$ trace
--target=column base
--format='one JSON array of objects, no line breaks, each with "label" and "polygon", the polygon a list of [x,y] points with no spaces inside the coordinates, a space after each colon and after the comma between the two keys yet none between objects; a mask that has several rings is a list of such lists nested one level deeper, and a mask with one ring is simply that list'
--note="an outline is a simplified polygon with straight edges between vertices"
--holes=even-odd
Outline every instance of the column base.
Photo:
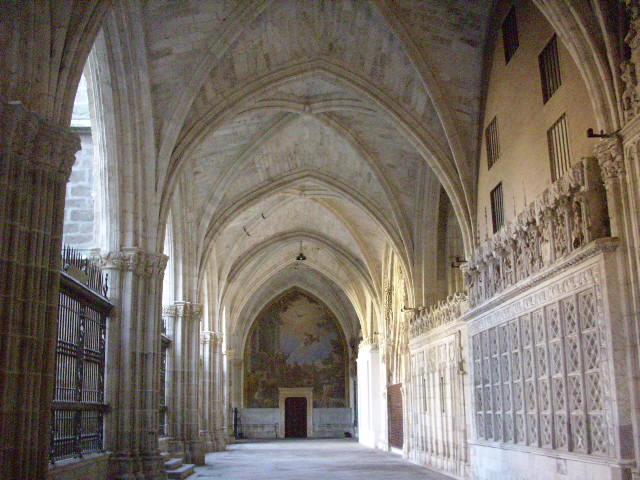
[{"label": "column base", "polygon": [[109,480],[145,480],[144,474],[142,472],[142,466],[140,457],[138,455],[120,454],[112,454],[109,459]]},{"label": "column base", "polygon": [[184,443],[185,459],[186,463],[189,463],[197,465],[205,465],[205,442],[201,441],[187,441]]},{"label": "column base", "polygon": [[160,455],[117,454],[112,454],[109,460],[109,480],[166,480],[166,475],[164,467],[164,461]]},{"label": "column base", "polygon": [[166,480],[166,474],[165,470],[164,461],[162,457],[158,454],[149,454],[143,456],[141,460],[144,474],[144,480]]}]

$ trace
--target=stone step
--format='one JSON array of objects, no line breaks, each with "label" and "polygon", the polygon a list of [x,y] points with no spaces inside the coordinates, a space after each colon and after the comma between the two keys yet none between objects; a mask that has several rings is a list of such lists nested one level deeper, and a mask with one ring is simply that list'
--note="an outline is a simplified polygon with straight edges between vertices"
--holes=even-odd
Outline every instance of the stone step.
[{"label": "stone step", "polygon": [[173,470],[166,471],[168,480],[182,480],[188,477],[194,473],[194,464],[185,464]]},{"label": "stone step", "polygon": [[181,466],[183,464],[181,458],[170,458],[170,459],[164,462],[165,468],[166,471],[174,470]]}]

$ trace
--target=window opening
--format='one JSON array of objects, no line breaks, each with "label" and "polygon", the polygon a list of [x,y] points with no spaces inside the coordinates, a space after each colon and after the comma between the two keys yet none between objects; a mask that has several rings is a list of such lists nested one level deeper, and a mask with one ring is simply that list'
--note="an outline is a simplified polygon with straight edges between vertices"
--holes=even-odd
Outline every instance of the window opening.
[{"label": "window opening", "polygon": [[545,47],[538,57],[543,98],[545,105],[559,87],[561,84],[561,75],[560,71],[556,37],[555,34]]},{"label": "window opening", "polygon": [[547,130],[547,137],[552,181],[554,182],[564,174],[569,168],[571,164],[570,155],[568,133],[566,114],[564,114]]},{"label": "window opening", "polygon": [[502,27],[503,42],[505,59],[505,63],[508,63],[517,50],[519,43],[515,7],[512,7],[509,11],[503,22]]},{"label": "window opening", "polygon": [[494,117],[488,125],[485,130],[485,140],[487,155],[487,159],[488,169],[490,169],[498,160],[500,156],[500,151],[498,134],[497,117]]},{"label": "window opening", "polygon": [[502,227],[504,223],[503,204],[503,196],[502,183],[499,183],[490,193],[491,208],[492,216],[493,233],[495,233]]}]

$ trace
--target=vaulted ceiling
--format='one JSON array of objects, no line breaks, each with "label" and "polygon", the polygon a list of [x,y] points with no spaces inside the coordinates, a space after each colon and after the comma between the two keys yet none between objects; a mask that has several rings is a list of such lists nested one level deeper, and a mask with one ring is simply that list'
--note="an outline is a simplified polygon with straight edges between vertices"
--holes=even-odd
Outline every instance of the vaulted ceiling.
[{"label": "vaulted ceiling", "polygon": [[[343,0],[165,1],[139,3],[136,11],[143,31],[150,113],[157,160],[154,174],[163,212],[190,235],[195,258],[191,259],[199,272],[215,272],[220,302],[237,311],[250,303],[246,291],[259,291],[294,266],[301,247],[307,258],[304,271],[323,277],[343,290],[360,318],[381,297],[384,261],[392,251],[400,261],[409,280],[423,273],[433,259],[417,253],[436,241],[439,201],[448,197],[468,248],[472,238],[475,165],[485,30],[492,8],[492,1],[442,0]],[[412,291],[412,302],[425,301]]]}]

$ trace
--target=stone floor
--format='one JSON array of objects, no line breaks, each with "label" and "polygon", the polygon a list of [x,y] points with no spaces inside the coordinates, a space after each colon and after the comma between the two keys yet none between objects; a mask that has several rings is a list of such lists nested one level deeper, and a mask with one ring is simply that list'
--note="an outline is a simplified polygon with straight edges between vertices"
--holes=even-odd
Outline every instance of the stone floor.
[{"label": "stone floor", "polygon": [[196,474],[188,479],[261,480],[390,480],[450,480],[451,478],[412,464],[396,456],[367,448],[350,439],[337,439],[325,440],[316,439],[312,440],[281,440],[246,442],[230,445],[226,451],[207,454],[206,465],[196,468]]}]

